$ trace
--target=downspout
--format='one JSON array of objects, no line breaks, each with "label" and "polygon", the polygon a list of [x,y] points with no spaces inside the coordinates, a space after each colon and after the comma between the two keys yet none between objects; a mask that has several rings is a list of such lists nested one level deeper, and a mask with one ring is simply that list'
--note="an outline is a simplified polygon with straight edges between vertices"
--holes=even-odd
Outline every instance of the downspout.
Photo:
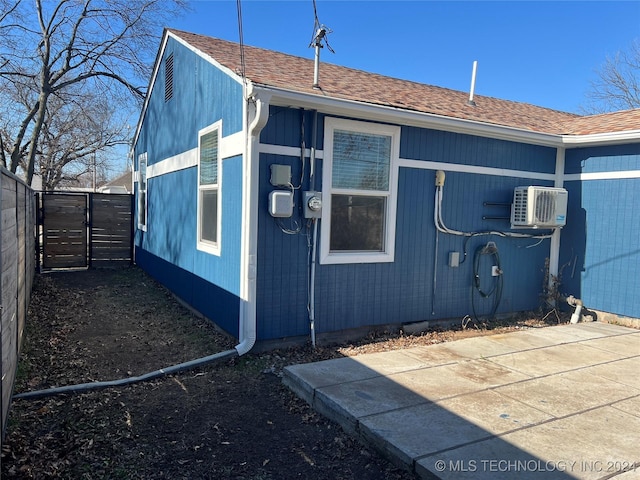
[{"label": "downspout", "polygon": [[234,346],[240,356],[249,352],[255,344],[257,335],[256,303],[257,299],[256,271],[258,226],[259,154],[260,132],[266,124],[268,119],[270,95],[259,95],[253,91],[253,86],[249,85],[243,112],[246,128],[245,141],[245,150],[243,158],[243,184],[241,265],[239,345]]},{"label": "downspout", "polygon": [[[548,286],[550,290],[554,288],[554,278],[557,278],[559,273],[559,260],[560,248],[561,228],[555,228],[551,237],[550,245],[549,264],[549,271]],[[565,147],[558,147],[556,153],[555,176],[554,187],[563,187],[564,181],[565,159]]]}]

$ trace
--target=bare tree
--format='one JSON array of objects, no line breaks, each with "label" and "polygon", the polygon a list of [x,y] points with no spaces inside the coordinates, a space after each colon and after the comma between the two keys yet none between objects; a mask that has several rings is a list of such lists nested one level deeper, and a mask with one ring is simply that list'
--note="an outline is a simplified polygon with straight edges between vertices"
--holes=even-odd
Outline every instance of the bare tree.
[{"label": "bare tree", "polygon": [[86,93],[80,93],[74,96],[66,94],[65,98],[51,97],[48,103],[46,114],[41,133],[34,171],[39,173],[42,178],[42,190],[52,190],[62,183],[76,182],[78,178],[89,172],[94,172],[98,166],[105,168],[103,151],[110,147],[125,143],[126,128],[121,124],[112,122],[113,108],[105,102],[106,99]]},{"label": "bare tree", "polygon": [[597,78],[591,85],[590,92],[586,95],[590,98],[589,105],[584,109],[590,113],[601,113],[612,111],[640,108],[640,39],[635,39],[627,50],[617,52],[613,57],[607,57],[604,63],[597,71]]},{"label": "bare tree", "polygon": [[[0,13],[5,37],[13,41],[0,44],[0,89],[0,101],[19,98],[7,108],[14,122],[9,121],[3,126],[11,130],[3,133],[3,162],[14,174],[20,167],[24,170],[27,183],[31,183],[38,154],[50,154],[49,159],[44,159],[40,169],[59,154],[62,146],[51,143],[57,131],[62,131],[69,126],[67,121],[56,122],[56,115],[69,117],[75,115],[89,122],[89,117],[82,112],[89,108],[89,100],[102,99],[101,105],[120,105],[133,103],[136,108],[140,105],[163,23],[186,7],[186,0],[36,0],[32,2],[0,0],[5,13]],[[113,134],[113,123],[124,118],[121,112],[111,110],[110,118],[101,117],[102,125],[109,125]],[[82,158],[78,145],[61,150],[73,151]],[[91,141],[85,148],[89,151],[97,146]],[[51,178],[61,177],[61,172],[51,172]],[[45,141],[50,144],[40,148]]]}]

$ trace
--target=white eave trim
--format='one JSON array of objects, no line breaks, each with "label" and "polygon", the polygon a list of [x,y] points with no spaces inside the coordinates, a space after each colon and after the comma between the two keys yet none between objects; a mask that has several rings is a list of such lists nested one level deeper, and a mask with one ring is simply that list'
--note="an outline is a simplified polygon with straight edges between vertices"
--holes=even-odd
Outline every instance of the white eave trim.
[{"label": "white eave trim", "polygon": [[536,132],[505,126],[420,112],[416,112],[388,106],[368,104],[351,100],[290,91],[280,88],[253,84],[253,91],[261,90],[272,94],[271,104],[316,109],[325,113],[345,116],[374,121],[379,121],[425,128],[430,128],[464,134],[474,135],[556,148],[561,147],[594,146],[640,142],[640,130],[588,135],[562,135]]},{"label": "white eave trim", "polygon": [[426,113],[410,111],[388,106],[368,104],[351,100],[323,97],[317,95],[294,92],[273,87],[258,86],[254,84],[254,89],[268,91],[273,94],[271,103],[283,106],[301,106],[305,108],[315,109],[332,114],[353,117],[360,119],[448,131],[457,133],[468,134],[553,147],[561,146],[561,138],[556,135],[527,131],[511,127],[496,125]]},{"label": "white eave trim", "polygon": [[640,142],[640,130],[631,130],[633,131],[615,132],[597,134],[575,135],[562,135],[562,144],[568,147],[575,146],[593,146],[608,145],[632,143],[636,143]]}]

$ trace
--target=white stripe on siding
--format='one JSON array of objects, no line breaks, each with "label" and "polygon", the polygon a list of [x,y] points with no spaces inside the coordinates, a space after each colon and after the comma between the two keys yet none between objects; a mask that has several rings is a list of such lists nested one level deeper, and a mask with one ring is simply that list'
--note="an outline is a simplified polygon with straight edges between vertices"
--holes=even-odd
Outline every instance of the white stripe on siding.
[{"label": "white stripe on siding", "polygon": [[[301,147],[294,147],[266,144],[261,143],[259,147],[259,152],[261,153],[278,155],[294,157],[300,157]],[[315,155],[315,159],[323,159],[323,150],[316,150]],[[310,158],[311,154],[311,150],[308,147],[305,151],[305,157]]]},{"label": "white stripe on siding", "polygon": [[244,139],[244,134],[241,130],[240,132],[224,137],[223,136],[221,140],[220,151],[221,159],[223,160],[227,158],[238,156],[243,154],[245,146]]},{"label": "white stripe on siding", "polygon": [[177,155],[167,158],[161,161],[147,166],[147,177],[152,178],[192,167],[197,166],[198,158],[198,148],[194,148]]},{"label": "white stripe on siding", "polygon": [[[198,162],[198,148],[195,148],[162,160],[147,167],[147,177],[151,178],[167,174],[188,168],[197,166]],[[220,147],[220,155],[223,160],[235,156],[242,155],[244,149],[243,132],[241,131],[223,138],[222,137]]]},{"label": "white stripe on siding", "polygon": [[588,173],[568,174],[563,177],[565,181],[599,180],[618,179],[625,179],[640,178],[640,170],[631,170],[629,171],[598,172]]},{"label": "white stripe on siding", "polygon": [[444,162],[424,161],[405,159],[400,158],[399,163],[400,167],[422,169],[437,170],[497,176],[523,178],[538,180],[554,181],[556,177],[555,174],[548,174],[535,172],[514,170],[508,169],[448,163]]}]

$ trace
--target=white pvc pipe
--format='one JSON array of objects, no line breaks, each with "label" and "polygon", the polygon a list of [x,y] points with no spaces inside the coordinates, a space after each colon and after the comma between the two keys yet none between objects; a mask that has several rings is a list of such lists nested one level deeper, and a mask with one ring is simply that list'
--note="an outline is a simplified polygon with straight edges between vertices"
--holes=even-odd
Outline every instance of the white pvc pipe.
[{"label": "white pvc pipe", "polygon": [[568,305],[575,306],[575,310],[571,317],[570,323],[574,324],[580,322],[581,311],[583,307],[583,303],[581,299],[577,299],[571,295],[565,299]]},{"label": "white pvc pipe", "polygon": [[314,73],[314,79],[313,88],[318,90],[319,86],[319,73],[320,53],[320,49],[321,47],[319,42],[317,42],[315,46],[315,50]]},{"label": "white pvc pipe", "polygon": [[570,322],[570,323],[575,324],[579,322],[581,313],[582,305],[578,304],[575,309],[574,312],[571,317]]},{"label": "white pvc pipe", "polygon": [[476,78],[477,66],[478,62],[474,60],[473,64],[472,75],[468,105],[475,105],[474,99],[474,95]]}]

